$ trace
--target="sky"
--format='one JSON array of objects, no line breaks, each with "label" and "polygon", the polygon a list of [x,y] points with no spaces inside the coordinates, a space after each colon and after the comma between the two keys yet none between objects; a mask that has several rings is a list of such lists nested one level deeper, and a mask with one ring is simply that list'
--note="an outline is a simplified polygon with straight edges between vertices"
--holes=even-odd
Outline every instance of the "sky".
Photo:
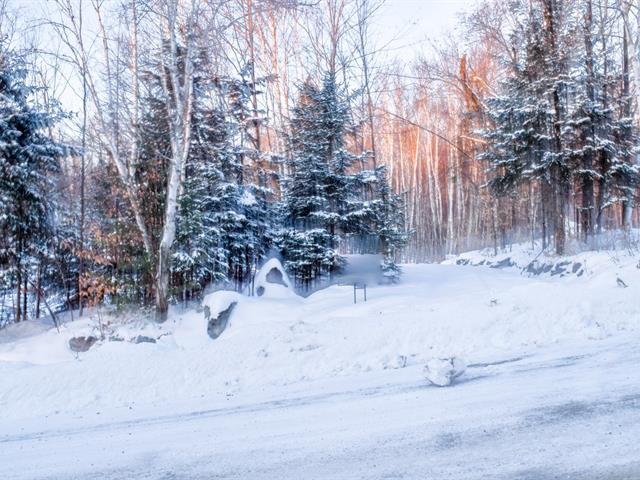
[{"label": "sky", "polygon": [[391,47],[399,57],[409,60],[415,57],[416,53],[424,51],[428,46],[429,41],[440,37],[447,32],[453,30],[457,25],[460,13],[469,12],[475,5],[480,4],[479,0],[387,0],[376,18],[376,26],[380,33],[380,41],[385,43],[392,42]]},{"label": "sky", "polygon": [[[425,44],[428,38],[435,38],[452,29],[456,26],[459,13],[470,10],[473,6],[478,4],[480,0],[386,0],[376,19],[380,32],[380,36],[386,43],[397,38],[402,38],[393,42],[394,48],[398,50],[402,56],[415,50],[416,46]],[[49,0],[11,0],[12,5],[20,8],[25,12],[29,12],[38,17],[42,15],[44,4]],[[81,0],[89,3],[91,0]]]},{"label": "sky", "polygon": [[[372,28],[375,38],[372,46],[385,52],[382,56],[388,59],[397,58],[409,62],[418,56],[429,55],[431,41],[436,40],[455,28],[458,22],[460,13],[469,11],[481,0],[386,0],[374,19],[374,24]],[[19,15],[24,16],[25,21],[28,17],[39,18],[47,11],[47,0],[10,0],[10,5],[18,9]],[[66,89],[61,95],[64,104],[76,104],[78,100],[75,94]],[[90,5],[90,0],[74,0],[85,2]]]}]

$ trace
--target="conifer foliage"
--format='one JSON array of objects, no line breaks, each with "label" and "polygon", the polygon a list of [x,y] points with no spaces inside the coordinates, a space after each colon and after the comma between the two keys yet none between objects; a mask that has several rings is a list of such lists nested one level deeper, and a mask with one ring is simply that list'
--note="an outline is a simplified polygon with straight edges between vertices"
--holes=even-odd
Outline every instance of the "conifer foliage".
[{"label": "conifer foliage", "polygon": [[60,158],[65,155],[65,148],[48,137],[49,128],[58,121],[58,116],[48,111],[34,101],[35,88],[26,83],[26,61],[23,57],[0,46],[0,233],[0,263],[3,273],[1,287],[14,289],[15,295],[11,307],[14,319],[18,321],[28,318],[27,303],[29,293],[37,282],[36,277],[52,251],[52,239],[55,229],[54,209],[51,201],[52,177],[59,169]]},{"label": "conifer foliage", "polygon": [[[490,176],[488,185],[496,196],[517,196],[524,185],[537,190],[541,207],[540,232],[544,242],[552,238],[556,253],[564,254],[567,225],[573,214],[567,210],[572,195],[580,196],[575,219],[585,240],[603,227],[603,212],[614,204],[622,202],[633,203],[628,194],[638,185],[638,168],[634,161],[637,136],[630,114],[628,83],[629,72],[612,63],[607,43],[596,33],[602,29],[593,13],[591,1],[575,2],[564,0],[538,0],[526,5],[515,3],[510,6],[513,16],[518,19],[517,26],[511,37],[513,52],[507,75],[499,95],[487,100],[487,113],[492,125],[483,132],[489,146],[479,157],[487,162]],[[612,98],[620,99],[618,104],[611,103]],[[594,50],[602,52],[598,58]]]},{"label": "conifer foliage", "polygon": [[334,73],[328,72],[324,76],[321,87],[317,87],[312,81],[306,81],[301,87],[297,106],[293,110],[287,167],[288,175],[284,183],[284,219],[286,226],[280,233],[280,245],[286,266],[301,287],[308,288],[328,279],[343,267],[345,260],[341,253],[350,238],[369,243],[369,253],[385,253],[383,269],[390,279],[394,279],[399,271],[393,262],[394,249],[401,244],[402,240],[394,206],[398,208],[397,199],[390,194],[384,169],[373,171],[363,169],[365,156],[356,156],[346,148],[347,136],[353,129],[346,92],[337,83]]}]

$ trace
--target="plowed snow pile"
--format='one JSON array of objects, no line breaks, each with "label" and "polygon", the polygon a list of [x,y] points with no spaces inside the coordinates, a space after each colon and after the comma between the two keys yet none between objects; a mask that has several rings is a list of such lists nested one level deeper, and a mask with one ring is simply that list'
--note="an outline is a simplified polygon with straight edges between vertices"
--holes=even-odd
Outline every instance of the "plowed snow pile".
[{"label": "plowed snow pile", "polygon": [[[406,265],[401,284],[393,286],[368,286],[368,302],[353,303],[353,287],[336,285],[305,298],[293,296],[238,297],[228,327],[216,341],[207,337],[207,322],[202,311],[174,309],[167,322],[159,326],[142,318],[116,327],[86,353],[76,354],[68,349],[69,338],[99,332],[96,311],[88,318],[65,323],[59,332],[44,323],[32,321],[0,330],[0,419],[14,419],[60,412],[96,411],[105,406],[129,408],[133,405],[174,403],[264,389],[336,376],[422,364],[435,357],[450,358],[458,355],[470,363],[521,354],[540,345],[567,340],[596,340],[640,327],[640,270],[636,267],[638,259],[625,253],[594,252],[577,255],[569,260],[583,264],[583,276],[524,275],[517,266],[498,268],[456,265],[455,258],[450,265]],[[139,335],[155,339],[157,343],[134,343],[127,341]]]}]

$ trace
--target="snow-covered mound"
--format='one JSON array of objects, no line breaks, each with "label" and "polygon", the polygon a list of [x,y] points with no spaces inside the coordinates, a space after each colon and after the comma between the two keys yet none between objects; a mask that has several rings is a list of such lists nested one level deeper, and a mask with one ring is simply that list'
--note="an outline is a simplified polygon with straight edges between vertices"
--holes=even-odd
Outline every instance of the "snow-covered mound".
[{"label": "snow-covered mound", "polygon": [[573,276],[579,277],[587,273],[587,259],[592,256],[594,252],[588,252],[559,258],[548,252],[541,251],[539,245],[517,244],[505,249],[501,249],[497,253],[492,249],[486,249],[468,252],[450,258],[442,263],[466,266],[487,267],[497,269],[515,269],[528,276],[556,276],[560,277]]},{"label": "snow-covered mound", "polygon": [[267,298],[280,298],[284,299],[294,297],[295,293],[293,285],[280,261],[276,258],[272,258],[265,263],[256,274],[253,284],[253,291],[257,296]]},{"label": "snow-covered mound", "polygon": [[[206,296],[202,302],[207,333],[211,339],[217,339],[230,325],[231,316],[235,308],[242,297],[239,293],[231,291],[218,291]],[[195,331],[196,336],[202,332]]]},{"label": "snow-covered mound", "polygon": [[424,368],[424,374],[426,379],[431,383],[438,386],[449,386],[452,382],[455,379],[462,375],[466,369],[466,363],[461,359],[457,357],[451,358],[434,358],[428,361],[427,362]]},{"label": "snow-covered mound", "polygon": [[[53,326],[31,321],[0,330],[0,423],[6,418],[100,409],[106,405],[128,409],[147,404],[163,405],[224,396],[345,375],[422,365],[434,358],[462,357],[473,363],[521,355],[540,345],[569,340],[588,341],[640,329],[640,269],[636,268],[639,259],[627,253],[598,252],[578,255],[586,270],[583,276],[526,276],[517,268],[497,269],[450,265],[405,265],[401,284],[394,286],[371,286],[367,293],[368,301],[354,304],[352,286],[332,286],[303,299],[277,283],[275,293],[250,297],[228,292],[218,293],[206,301],[212,315],[228,307],[231,302],[237,302],[222,334],[213,341],[207,333],[208,325],[203,309],[186,311],[174,307],[166,323],[159,325],[143,318],[125,321],[117,316],[98,315],[62,324],[59,334]],[[69,350],[70,338],[90,335],[100,339],[84,354]],[[157,342],[134,343],[138,335],[153,339]]]}]

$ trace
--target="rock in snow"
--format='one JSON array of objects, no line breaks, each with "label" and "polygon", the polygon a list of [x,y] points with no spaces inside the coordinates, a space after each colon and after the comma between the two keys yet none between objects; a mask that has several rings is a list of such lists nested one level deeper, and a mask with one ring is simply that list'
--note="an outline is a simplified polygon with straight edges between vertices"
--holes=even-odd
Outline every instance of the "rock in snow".
[{"label": "rock in snow", "polygon": [[136,344],[145,343],[156,343],[156,339],[151,337],[142,335],[138,335],[138,336],[132,339],[131,341]]},{"label": "rock in snow", "polygon": [[463,374],[466,369],[466,365],[464,361],[456,357],[449,358],[434,358],[428,361],[425,366],[424,371],[425,378],[431,383],[438,386],[447,386],[451,384],[453,380]]},{"label": "rock in snow", "polygon": [[79,337],[74,337],[69,340],[69,348],[74,352],[85,352],[89,350],[96,342],[97,338],[93,336],[88,336],[86,337],[83,336]]},{"label": "rock in snow", "polygon": [[[231,326],[231,315],[235,307],[245,298],[237,292],[221,290],[216,292],[206,295],[202,302],[204,313],[204,320],[207,333],[211,339],[217,339],[225,330]],[[197,328],[202,328],[201,323]]]},{"label": "rock in snow", "polygon": [[[236,306],[238,302],[232,302],[226,309],[219,312],[216,316],[212,316],[210,312],[209,313],[207,332],[210,338],[215,339],[219,337],[226,328],[228,324],[229,319],[233,310]],[[205,307],[205,316],[207,313],[209,307]]]}]

